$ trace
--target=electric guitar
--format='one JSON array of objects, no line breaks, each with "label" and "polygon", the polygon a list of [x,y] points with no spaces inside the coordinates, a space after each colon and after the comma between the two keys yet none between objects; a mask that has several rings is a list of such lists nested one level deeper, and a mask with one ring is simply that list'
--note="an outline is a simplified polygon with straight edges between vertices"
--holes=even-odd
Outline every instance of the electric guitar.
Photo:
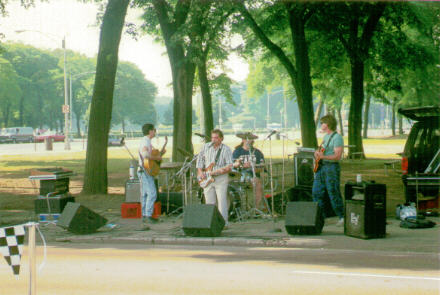
[{"label": "electric guitar", "polygon": [[[159,175],[161,161],[149,159],[147,161],[147,158],[144,162],[144,167],[148,174],[154,177],[158,175]],[[161,155],[165,148],[167,144],[168,140],[167,136],[165,136],[165,142],[160,152],[158,149],[152,149],[151,156],[154,157],[161,156]]]},{"label": "electric guitar", "polygon": [[199,186],[202,188],[206,188],[207,186],[215,181],[216,180],[212,177],[210,172],[212,172],[213,168],[215,165],[215,163],[213,162],[203,171],[205,178],[199,180]]},{"label": "electric guitar", "polygon": [[[319,169],[320,164],[321,160],[321,158],[319,157],[315,157],[314,169],[313,170],[315,174]],[[325,149],[322,147],[322,143],[318,149],[320,152],[324,153]]]}]

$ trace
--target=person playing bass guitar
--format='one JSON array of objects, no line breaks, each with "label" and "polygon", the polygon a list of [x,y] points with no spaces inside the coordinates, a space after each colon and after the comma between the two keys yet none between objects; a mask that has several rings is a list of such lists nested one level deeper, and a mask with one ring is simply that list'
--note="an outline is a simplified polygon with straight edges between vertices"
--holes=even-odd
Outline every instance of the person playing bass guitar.
[{"label": "person playing bass guitar", "polygon": [[142,132],[144,136],[140,141],[139,150],[139,166],[146,168],[144,169],[138,168],[138,177],[140,181],[141,191],[142,219],[144,230],[149,230],[148,223],[155,223],[159,221],[152,217],[155,202],[157,198],[157,192],[154,179],[155,173],[158,173],[156,165],[160,165],[162,158],[166,151],[165,146],[167,142],[165,138],[165,143],[161,151],[153,149],[151,141],[156,135],[156,130],[153,124],[147,123],[142,126]]},{"label": "person playing bass guitar", "polygon": [[319,204],[324,215],[324,201],[325,191],[327,190],[333,210],[339,216],[338,226],[342,226],[344,221],[344,207],[340,190],[340,168],[339,161],[341,158],[343,150],[343,139],[341,135],[336,132],[337,120],[331,115],[329,114],[321,118],[321,132],[325,133],[322,146],[314,153],[315,159],[315,166],[316,170],[312,190],[313,200]]},{"label": "person playing bass guitar", "polygon": [[224,137],[222,131],[218,129],[214,129],[211,133],[211,142],[205,144],[202,149],[198,157],[196,166],[199,183],[204,190],[205,200],[206,204],[216,204],[221,214],[225,221],[225,226],[228,226],[228,208],[227,193],[229,178],[228,174],[232,167],[232,152],[229,147],[222,143]]}]

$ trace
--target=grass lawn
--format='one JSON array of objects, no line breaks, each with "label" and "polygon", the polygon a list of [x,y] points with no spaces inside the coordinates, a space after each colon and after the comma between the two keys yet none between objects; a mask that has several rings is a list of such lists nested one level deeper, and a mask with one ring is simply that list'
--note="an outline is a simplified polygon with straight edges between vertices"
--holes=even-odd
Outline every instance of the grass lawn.
[{"label": "grass lawn", "polygon": [[[83,180],[85,160],[85,151],[79,152],[29,155],[0,155],[0,224],[5,223],[2,218],[13,215],[19,210],[33,213],[33,201],[38,193],[38,182],[32,183],[28,178],[31,169],[53,167],[61,167],[75,171],[75,176],[71,177],[70,191],[81,203],[92,208],[102,210],[117,210],[124,199],[125,182],[128,177],[130,156],[124,148],[108,148],[108,194],[91,196],[81,194]],[[400,168],[398,163],[395,171],[390,171],[385,175],[384,162],[398,158],[395,153],[403,150],[405,139],[368,139],[363,141],[368,160],[342,160],[342,167],[341,184],[344,185],[346,181],[355,179],[357,174],[362,174],[363,180],[374,180],[379,183],[385,183],[387,187],[387,213],[393,214],[395,205],[404,202],[403,187],[398,171]],[[283,140],[273,140],[270,142],[256,141],[256,147],[262,150],[267,161],[271,153],[274,165],[274,178],[281,184],[282,175]],[[293,186],[293,167],[292,154],[296,152],[296,146],[293,141],[284,141],[285,168],[284,172],[285,180],[285,187]],[[238,138],[233,142],[225,142],[232,148],[240,142]],[[200,151],[201,144],[193,146],[196,152]],[[171,149],[170,145],[165,157],[169,157]],[[132,153],[137,154],[136,149],[132,148]],[[282,189],[280,184],[276,190]],[[168,158],[163,162],[169,162]]]}]

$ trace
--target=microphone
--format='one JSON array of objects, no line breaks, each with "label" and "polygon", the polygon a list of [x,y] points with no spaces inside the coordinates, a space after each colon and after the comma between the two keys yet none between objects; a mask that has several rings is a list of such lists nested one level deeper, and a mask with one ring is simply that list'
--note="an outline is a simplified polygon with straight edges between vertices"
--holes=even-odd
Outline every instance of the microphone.
[{"label": "microphone", "polygon": [[265,140],[268,139],[273,135],[279,131],[275,130],[272,130],[267,136],[265,139]]}]

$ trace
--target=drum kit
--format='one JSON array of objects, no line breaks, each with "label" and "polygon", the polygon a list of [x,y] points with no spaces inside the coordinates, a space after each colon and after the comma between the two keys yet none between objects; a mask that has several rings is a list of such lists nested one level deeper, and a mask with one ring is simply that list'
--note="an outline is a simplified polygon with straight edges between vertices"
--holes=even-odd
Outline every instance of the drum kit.
[{"label": "drum kit", "polygon": [[[255,196],[256,194],[256,185],[254,180],[259,172],[266,172],[261,175],[268,174],[272,178],[264,163],[257,164],[253,161],[249,161],[251,166],[245,169],[242,165],[232,169],[229,173],[228,198],[229,210],[229,219],[234,220],[241,221],[247,218],[252,218],[256,217],[269,218],[272,216],[271,208],[266,199],[263,195],[262,200],[265,212],[257,208]],[[177,179],[181,179],[182,188],[182,205],[184,208],[192,196],[194,190],[201,203],[204,203],[203,189],[197,185],[196,174],[193,168],[198,156],[182,149],[178,147],[178,151],[186,157],[184,163],[162,163],[161,169],[172,171],[179,169],[171,178],[167,176],[166,182],[173,185],[166,186],[173,187]],[[236,137],[246,140],[253,141],[259,137],[251,132],[237,133]],[[209,142],[210,137],[196,132],[196,135],[201,137],[204,142]],[[255,149],[251,148],[249,152],[251,159],[255,159],[254,153]],[[171,190],[168,188],[167,191]]]}]

